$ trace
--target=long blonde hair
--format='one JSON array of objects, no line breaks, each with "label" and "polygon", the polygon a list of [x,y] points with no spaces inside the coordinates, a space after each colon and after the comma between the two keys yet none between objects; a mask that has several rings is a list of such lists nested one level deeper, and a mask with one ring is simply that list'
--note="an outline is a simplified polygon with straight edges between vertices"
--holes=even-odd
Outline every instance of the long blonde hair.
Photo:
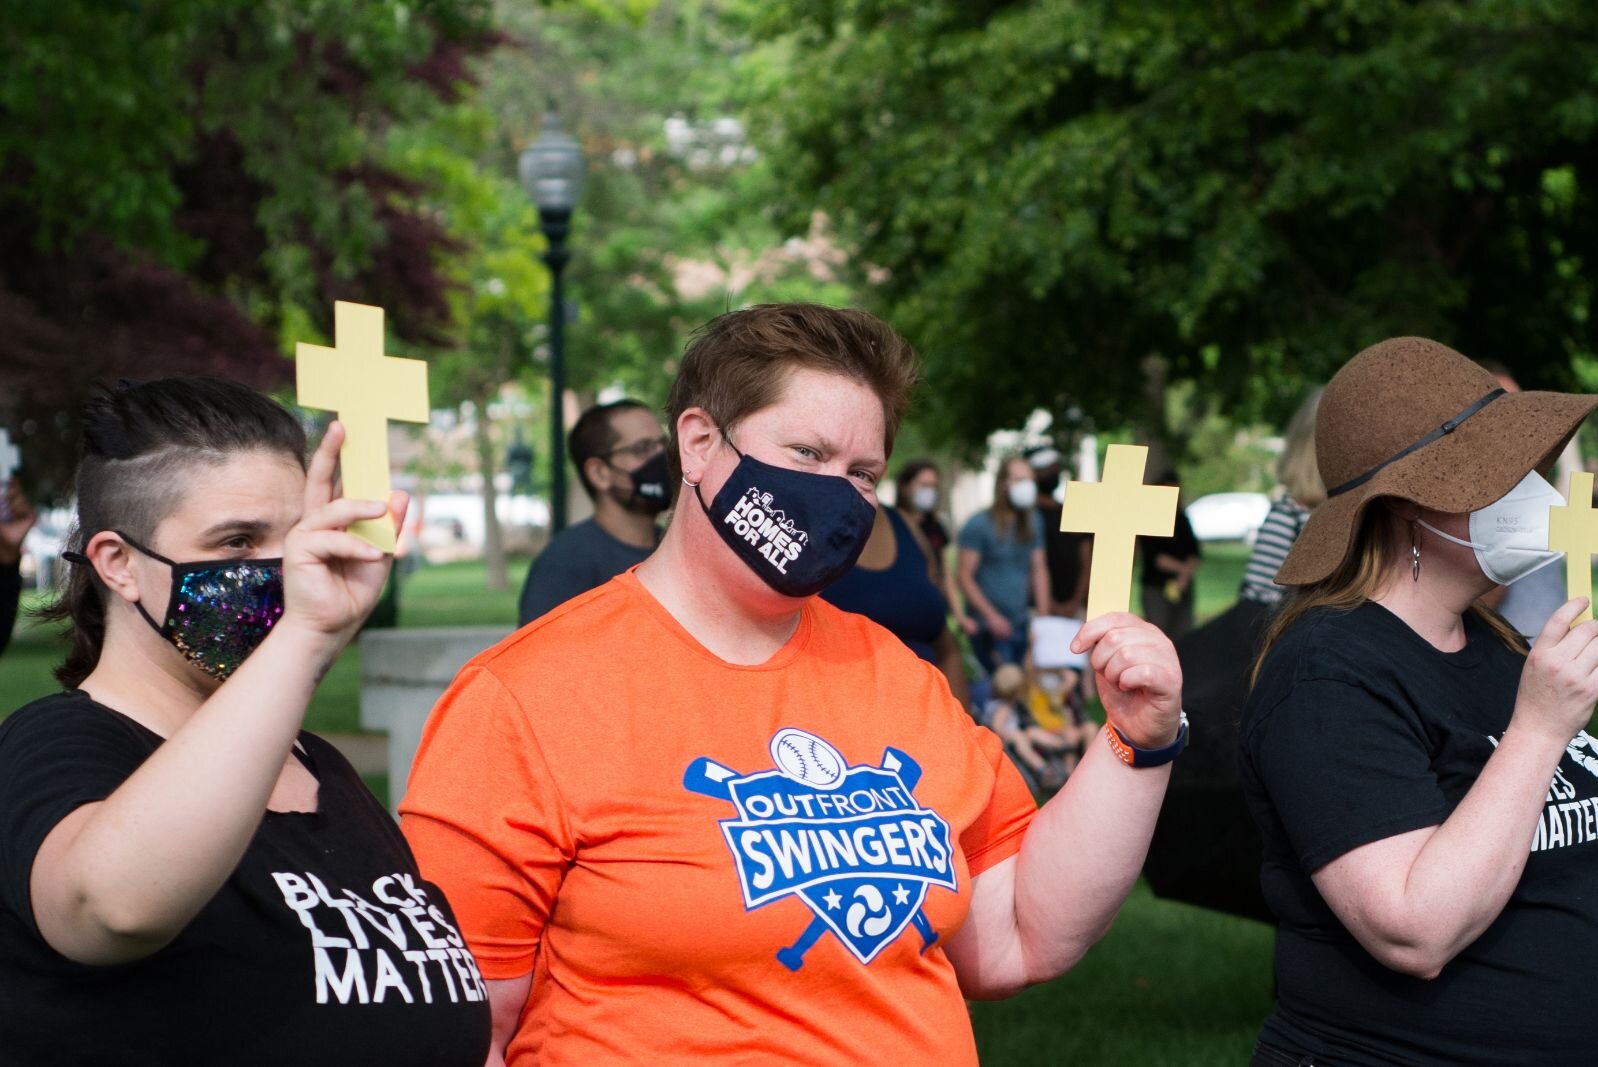
[{"label": "long blonde hair", "polygon": [[1288,424],[1284,436],[1284,448],[1276,467],[1278,480],[1289,497],[1306,508],[1314,508],[1326,499],[1326,489],[1319,471],[1315,441],[1318,407],[1323,390],[1318,387],[1307,396]]},{"label": "long blonde hair", "polygon": [[[1378,595],[1391,579],[1409,548],[1402,541],[1387,497],[1368,506],[1355,533],[1353,549],[1333,574],[1319,582],[1301,587],[1289,597],[1269,625],[1251,673],[1250,685],[1257,683],[1263,665],[1272,647],[1292,625],[1309,612],[1322,608],[1350,611]],[[1486,624],[1495,635],[1514,651],[1524,655],[1528,648],[1523,637],[1495,612],[1475,602],[1469,610]]]}]

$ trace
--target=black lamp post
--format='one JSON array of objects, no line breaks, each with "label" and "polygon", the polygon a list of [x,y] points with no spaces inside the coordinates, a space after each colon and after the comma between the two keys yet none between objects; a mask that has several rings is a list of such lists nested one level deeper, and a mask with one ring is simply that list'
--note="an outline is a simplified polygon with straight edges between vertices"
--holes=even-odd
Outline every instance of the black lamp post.
[{"label": "black lamp post", "polygon": [[544,258],[552,273],[549,321],[551,397],[551,531],[556,534],[566,526],[565,442],[563,421],[565,304],[561,273],[569,258],[566,247],[571,214],[581,194],[585,176],[585,164],[580,145],[564,129],[553,107],[549,108],[539,137],[520,154],[519,173],[524,188],[536,205],[548,246]]}]

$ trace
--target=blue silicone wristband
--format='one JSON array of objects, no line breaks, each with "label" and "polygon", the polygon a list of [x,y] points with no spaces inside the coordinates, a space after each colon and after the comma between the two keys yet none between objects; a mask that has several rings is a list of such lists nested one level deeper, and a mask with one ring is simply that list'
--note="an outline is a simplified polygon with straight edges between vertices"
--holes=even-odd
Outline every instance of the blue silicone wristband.
[{"label": "blue silicone wristband", "polygon": [[1106,721],[1106,739],[1121,760],[1138,769],[1158,767],[1173,761],[1186,747],[1189,731],[1189,721],[1184,710],[1181,714],[1178,736],[1171,744],[1155,749],[1140,748],[1128,741],[1112,723]]}]

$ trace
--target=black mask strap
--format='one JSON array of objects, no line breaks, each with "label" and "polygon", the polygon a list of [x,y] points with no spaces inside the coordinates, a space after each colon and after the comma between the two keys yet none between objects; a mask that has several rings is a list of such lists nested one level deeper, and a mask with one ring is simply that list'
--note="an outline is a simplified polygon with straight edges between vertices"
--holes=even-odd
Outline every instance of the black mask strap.
[{"label": "black mask strap", "polygon": [[[690,483],[694,491],[697,499],[707,517],[711,517],[711,511],[703,499],[700,483]],[[723,439],[739,458],[741,461],[744,457],[744,455],[731,440],[730,437],[723,432]]]},{"label": "black mask strap", "polygon": [[[175,571],[177,564],[122,532],[117,530],[110,530],[125,542],[146,556],[164,564]],[[165,636],[164,627],[149,614],[140,601],[135,601],[134,606],[145,620],[158,635]],[[61,557],[71,563],[92,567],[92,563],[83,553],[73,550],[68,550],[61,553]],[[174,573],[173,580],[177,579]]]}]

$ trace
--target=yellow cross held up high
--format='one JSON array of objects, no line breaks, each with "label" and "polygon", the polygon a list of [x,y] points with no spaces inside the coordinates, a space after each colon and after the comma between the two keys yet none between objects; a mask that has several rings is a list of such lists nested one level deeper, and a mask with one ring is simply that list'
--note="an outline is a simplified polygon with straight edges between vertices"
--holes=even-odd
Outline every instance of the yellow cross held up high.
[{"label": "yellow cross held up high", "polygon": [[[426,423],[429,417],[426,362],[385,356],[382,308],[341,301],[335,303],[335,348],[303,343],[296,345],[297,402],[306,407],[335,411],[347,434],[340,453],[342,492],[346,498],[387,501],[390,489],[387,423],[392,419]],[[353,523],[348,531],[387,553],[394,551],[397,536],[391,517]]]},{"label": "yellow cross held up high", "polygon": [[1148,450],[1145,446],[1109,445],[1100,483],[1069,482],[1061,513],[1061,531],[1094,534],[1086,616],[1089,620],[1106,613],[1129,611],[1135,544],[1137,536],[1169,537],[1174,531],[1179,492],[1175,487],[1143,485]]},{"label": "yellow cross held up high", "polygon": [[[1567,598],[1592,597],[1592,555],[1598,551],[1598,514],[1592,507],[1594,474],[1585,472],[1572,472],[1566,494],[1568,505],[1551,507],[1549,518],[1549,550],[1566,553],[1567,581]],[[1591,603],[1572,625],[1594,618]]]}]

